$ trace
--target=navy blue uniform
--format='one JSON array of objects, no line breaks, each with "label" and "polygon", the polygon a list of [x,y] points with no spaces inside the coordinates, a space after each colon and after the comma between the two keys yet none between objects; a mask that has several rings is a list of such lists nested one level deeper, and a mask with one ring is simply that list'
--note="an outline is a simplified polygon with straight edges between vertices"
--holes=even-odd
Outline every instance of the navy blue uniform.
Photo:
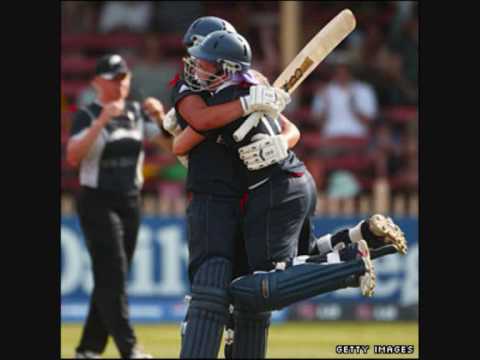
[{"label": "navy blue uniform", "polygon": [[[241,168],[241,163],[238,157],[234,157],[234,150],[214,141],[204,141],[190,150],[186,189],[193,195],[187,209],[187,232],[189,252],[189,275],[191,286],[191,301],[185,318],[180,357],[185,358],[197,357],[210,358],[217,356],[224,326],[227,321],[229,301],[228,288],[233,277],[242,274],[239,264],[246,259],[238,256],[243,248],[242,221],[240,202],[246,187],[246,178]],[[207,92],[192,92],[182,80],[176,83],[172,93],[172,101],[175,105],[177,120],[183,129],[189,125],[178,110],[178,102],[186,96],[199,95],[205,100],[211,95]]]},{"label": "navy blue uniform", "polygon": [[[234,150],[214,141],[204,141],[189,151],[189,162],[186,189],[193,195],[187,209],[187,218],[189,253],[189,275],[191,281],[196,270],[206,258],[213,256],[222,256],[234,262],[235,247],[242,249],[241,245],[237,244],[241,239],[241,233],[242,219],[240,205],[240,200],[245,191],[246,185],[246,178],[241,169],[241,162],[234,154]],[[179,101],[185,97],[191,95],[201,96],[205,101],[211,96],[208,92],[192,92],[182,79],[175,84],[172,93],[172,101],[175,105],[177,119],[182,129],[187,127],[188,123],[181,116],[177,107]]]},{"label": "navy blue uniform", "polygon": [[[314,246],[314,235],[309,221],[314,212],[316,204],[316,189],[313,179],[303,164],[291,150],[285,160],[260,170],[250,171],[242,162],[240,167],[247,180],[248,199],[244,224],[244,233],[250,271],[265,270],[271,270],[275,262],[289,260],[297,255],[299,246],[298,241],[301,234],[303,244],[299,247],[306,253]],[[208,132],[209,142],[220,142],[229,148],[234,150],[233,158],[238,159],[238,149],[252,142],[252,137],[259,133],[274,135],[281,133],[281,127],[277,120],[266,117],[256,127],[252,129],[242,141],[237,143],[233,138],[233,134],[246,118],[241,118],[223,127]],[[248,87],[241,84],[235,84],[224,88],[211,97],[207,98],[207,102],[210,106],[234,100],[249,93]]]}]

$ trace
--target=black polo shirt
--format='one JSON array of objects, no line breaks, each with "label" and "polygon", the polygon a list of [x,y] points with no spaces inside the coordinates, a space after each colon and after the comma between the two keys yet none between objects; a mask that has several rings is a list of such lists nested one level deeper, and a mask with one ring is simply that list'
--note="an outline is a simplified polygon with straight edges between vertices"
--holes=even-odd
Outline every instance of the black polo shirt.
[{"label": "black polo shirt", "polygon": [[[143,163],[144,157],[143,144],[144,138],[151,138],[159,134],[160,130],[155,122],[142,111],[139,102],[126,102],[124,114],[110,120],[101,132],[85,157],[81,162],[79,172],[80,184],[87,187],[109,191],[125,193],[138,193],[143,185]],[[102,111],[102,106],[97,100],[89,105],[80,109],[74,114],[71,134],[71,138],[80,138],[84,136],[92,124]]]}]

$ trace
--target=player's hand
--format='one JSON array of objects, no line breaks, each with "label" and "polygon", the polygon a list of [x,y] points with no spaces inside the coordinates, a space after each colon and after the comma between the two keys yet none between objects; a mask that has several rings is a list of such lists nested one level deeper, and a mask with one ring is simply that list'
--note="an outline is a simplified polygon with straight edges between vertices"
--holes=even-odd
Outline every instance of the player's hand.
[{"label": "player's hand", "polygon": [[120,100],[121,101],[116,101],[105,104],[99,117],[100,121],[105,124],[109,122],[112,118],[119,116],[123,113],[125,105],[125,102]]},{"label": "player's hand", "polygon": [[281,135],[270,136],[265,134],[257,134],[252,137],[253,143],[242,147],[238,149],[240,157],[249,170],[258,170],[267,167],[288,157],[288,144],[284,137]]},{"label": "player's hand", "polygon": [[143,104],[143,108],[147,115],[157,120],[162,120],[165,115],[164,110],[163,104],[157,99],[152,97],[149,97],[144,100]]},{"label": "player's hand", "polygon": [[181,129],[178,123],[175,110],[173,107],[169,111],[165,116],[163,122],[163,128],[173,136],[177,136],[181,131]]},{"label": "player's hand", "polygon": [[290,96],[283,90],[269,86],[261,85],[250,86],[250,94],[240,98],[241,105],[245,116],[254,112],[262,112],[275,119],[290,101]]}]

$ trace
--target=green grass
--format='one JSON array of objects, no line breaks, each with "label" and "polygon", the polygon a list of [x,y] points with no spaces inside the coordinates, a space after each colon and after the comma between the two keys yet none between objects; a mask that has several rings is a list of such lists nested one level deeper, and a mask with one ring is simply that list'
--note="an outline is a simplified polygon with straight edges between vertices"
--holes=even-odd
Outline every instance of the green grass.
[{"label": "green grass", "polygon": [[[273,324],[270,329],[267,358],[396,358],[418,358],[418,324],[414,322],[290,322],[282,324]],[[134,325],[140,343],[146,351],[158,358],[178,358],[180,337],[178,324],[164,324],[160,325]],[[77,344],[82,330],[81,325],[63,324],[61,330],[61,358],[72,358]],[[415,351],[413,355],[374,355],[372,347],[375,344],[414,345]],[[370,345],[369,355],[336,355],[335,346],[344,344]],[[119,358],[118,353],[111,339],[102,357]],[[223,344],[218,357],[223,359]]]}]

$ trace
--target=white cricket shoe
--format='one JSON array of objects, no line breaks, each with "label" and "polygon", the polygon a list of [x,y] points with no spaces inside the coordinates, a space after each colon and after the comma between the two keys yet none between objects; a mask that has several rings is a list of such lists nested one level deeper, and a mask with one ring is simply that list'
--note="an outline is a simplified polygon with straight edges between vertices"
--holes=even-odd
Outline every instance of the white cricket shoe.
[{"label": "white cricket shoe", "polygon": [[367,219],[370,231],[376,236],[383,239],[384,242],[388,244],[392,244],[397,250],[400,254],[405,255],[407,252],[407,244],[406,240],[405,235],[398,225],[395,224],[391,218],[380,214],[376,214]]},{"label": "white cricket shoe", "polygon": [[369,297],[373,296],[376,284],[376,276],[374,267],[373,263],[370,258],[370,252],[368,246],[365,240],[360,240],[358,243],[358,256],[363,260],[365,267],[365,273],[359,277],[360,284],[360,288],[363,295]]},{"label": "white cricket shoe", "polygon": [[153,359],[153,356],[149,354],[145,353],[141,350],[137,348],[135,348],[130,356],[131,359]]},{"label": "white cricket shoe", "polygon": [[80,352],[76,352],[75,359],[99,359],[101,358],[100,354],[95,352],[89,351],[84,351]]}]

